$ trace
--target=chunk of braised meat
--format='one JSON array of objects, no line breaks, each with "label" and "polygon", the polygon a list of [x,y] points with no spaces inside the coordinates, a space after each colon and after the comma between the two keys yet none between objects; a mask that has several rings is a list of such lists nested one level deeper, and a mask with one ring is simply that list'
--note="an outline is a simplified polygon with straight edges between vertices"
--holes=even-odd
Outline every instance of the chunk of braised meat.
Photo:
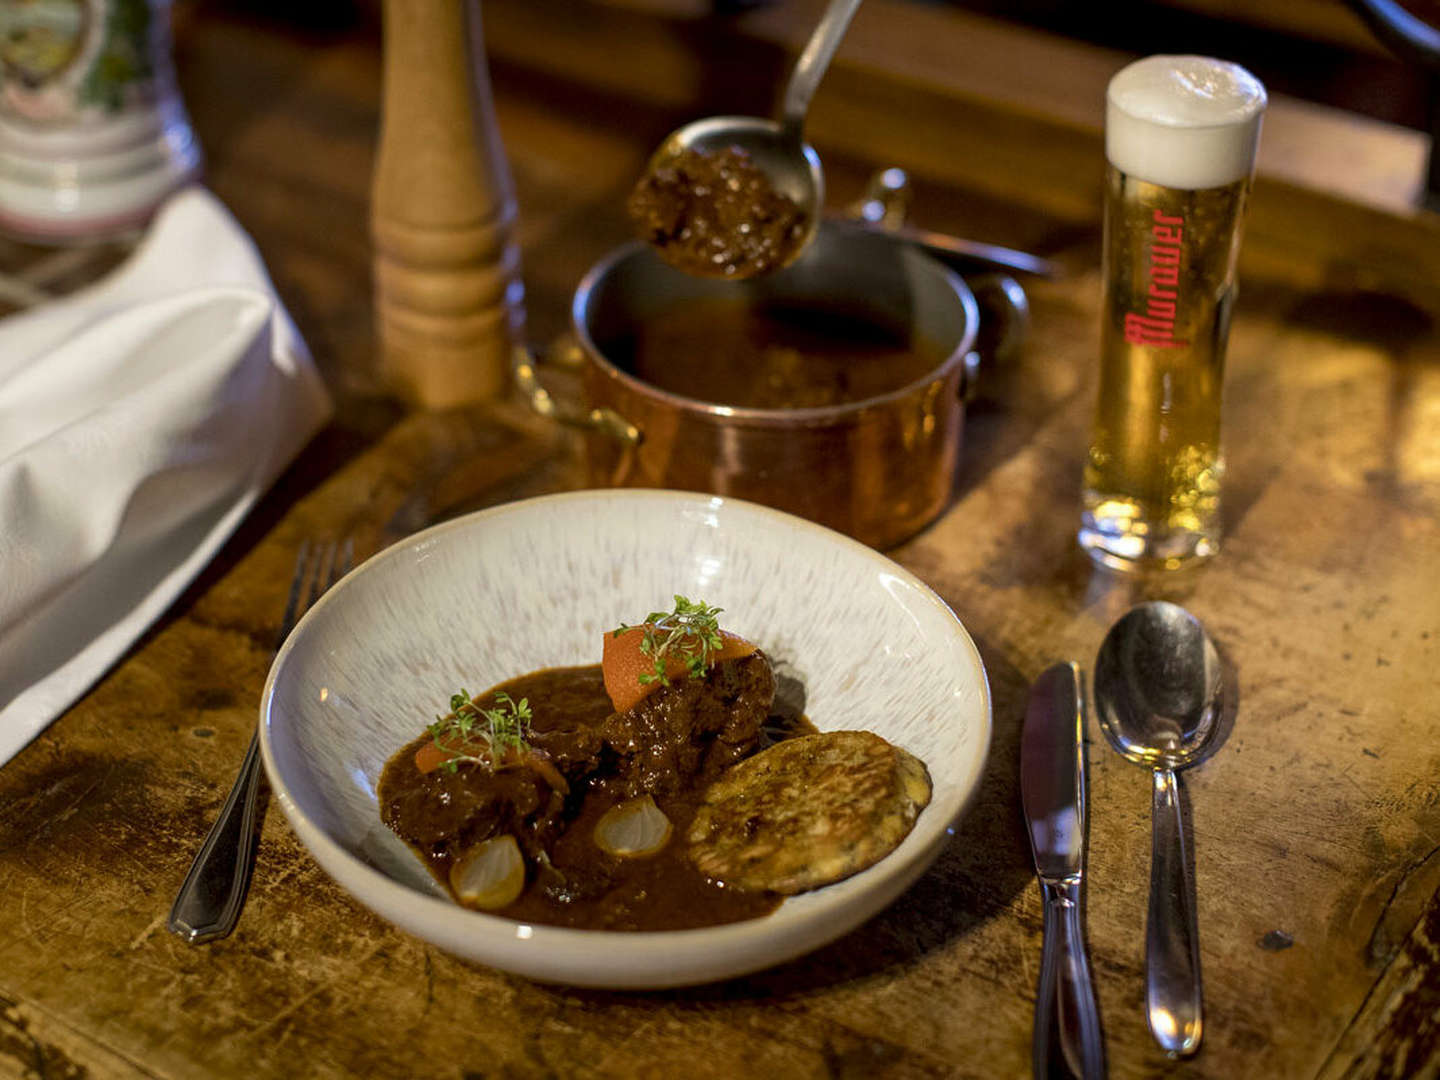
[{"label": "chunk of braised meat", "polygon": [[[444,766],[422,773],[415,766],[415,752],[429,741],[423,737],[392,760],[381,783],[382,820],[398,834],[434,858],[458,857],[471,847],[501,833],[513,832],[527,858],[549,848],[573,811],[587,777],[596,769],[603,747],[598,728],[610,712],[599,669],[572,672],[570,678],[549,684],[535,703],[535,715],[523,748],[508,750],[494,768],[471,761],[462,762],[452,771]],[[486,744],[478,740],[472,745],[451,746],[463,753],[487,757]],[[480,707],[491,707],[496,699],[493,690],[475,700]]]},{"label": "chunk of braised meat", "polygon": [[757,651],[746,656],[713,664],[703,678],[676,678],[625,712],[613,714],[601,725],[600,734],[613,767],[597,782],[622,797],[672,794],[698,781],[706,781],[758,748],[762,728],[774,698],[775,678],[765,654]]},{"label": "chunk of braised meat", "polygon": [[408,783],[393,787],[381,811],[386,825],[433,857],[456,856],[497,834],[512,832],[529,858],[548,847],[564,822],[565,796],[543,772],[519,764],[493,772],[481,766],[466,763],[453,771],[443,768],[417,775]]},{"label": "chunk of braised meat", "polygon": [[564,684],[548,687],[542,699],[534,700],[534,715],[526,735],[528,746],[546,758],[565,779],[571,788],[582,786],[585,779],[596,767],[602,752],[602,743],[599,728],[611,712],[599,670],[588,668],[573,672]]},{"label": "chunk of braised meat", "polygon": [[547,729],[532,727],[527,737],[531,747],[543,754],[573,788],[595,769],[603,747],[599,726],[558,726]]}]

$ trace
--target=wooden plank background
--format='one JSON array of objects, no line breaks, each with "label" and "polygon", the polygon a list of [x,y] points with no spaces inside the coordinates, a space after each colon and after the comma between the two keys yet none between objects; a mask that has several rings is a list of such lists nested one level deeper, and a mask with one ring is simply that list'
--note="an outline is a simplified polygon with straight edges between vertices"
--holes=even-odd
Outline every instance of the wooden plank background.
[{"label": "wooden plank background", "polygon": [[[986,1077],[1027,1075],[1041,915],[1016,798],[1016,740],[1029,680],[1063,656],[1089,665],[1107,625],[1140,595],[1180,599],[1206,621],[1236,673],[1235,729],[1213,760],[1184,777],[1194,821],[1208,1015],[1205,1051],[1185,1065],[1166,1062],[1144,1031],[1142,932],[1149,859],[1149,778],[1092,737],[1089,933],[1114,1076],[1270,1077],[1436,1075],[1436,889],[1440,881],[1440,379],[1433,219],[1383,199],[1366,206],[1284,174],[1263,179],[1254,202],[1230,353],[1226,551],[1203,572],[1138,582],[1094,570],[1075,548],[1079,476],[1094,394],[1100,156],[1096,128],[886,64],[892,24],[861,20],[816,103],[814,133],[840,206],[883,164],[916,172],[916,218],[926,225],[1056,255],[1071,271],[1062,281],[1029,283],[1034,330],[1019,360],[988,372],[968,417],[964,462],[950,511],[894,554],[951,603],[979,643],[994,693],[996,737],[979,798],[934,869],[888,911],[834,945],[785,967],[715,987],[656,994],[607,994],[541,986],[456,961],[370,916],[331,883],[272,812],[246,917],[231,939],[195,950],[164,932],[164,912],[249,740],[295,546],[304,535],[354,535],[366,551],[466,509],[582,483],[578,445],[513,402],[435,415],[405,414],[375,394],[366,218],[380,64],[373,26],[308,36],[210,9],[191,15],[178,44],[182,83],[209,160],[209,182],[256,239],[284,298],[345,407],[191,590],[96,689],[0,773],[0,1076]],[[766,9],[724,26],[555,0],[492,0],[485,5],[500,121],[518,186],[531,338],[544,343],[564,327],[568,297],[586,266],[627,234],[620,201],[651,146],[677,122],[704,111],[766,111],[806,7]],[[920,44],[960,69],[974,23],[919,10]]]}]

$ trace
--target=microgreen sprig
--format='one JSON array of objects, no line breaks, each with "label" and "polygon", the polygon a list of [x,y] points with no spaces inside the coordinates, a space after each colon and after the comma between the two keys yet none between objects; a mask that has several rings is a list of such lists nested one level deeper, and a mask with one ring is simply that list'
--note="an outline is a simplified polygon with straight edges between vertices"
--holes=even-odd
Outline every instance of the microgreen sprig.
[{"label": "microgreen sprig", "polygon": [[[674,598],[674,609],[669,612],[650,612],[639,627],[644,631],[639,651],[653,662],[653,670],[639,674],[638,682],[643,685],[659,683],[668,687],[667,661],[675,656],[682,659],[691,678],[703,678],[713,655],[720,651],[724,644],[717,618],[723,609],[709,606],[702,601],[693,602],[678,594]],[[637,627],[623,624],[612,633],[617,636]]]},{"label": "microgreen sprig", "polygon": [[[533,716],[527,698],[516,701],[504,690],[495,694],[495,707],[482,708],[462,689],[450,699],[451,713],[438,717],[427,729],[437,747],[449,755],[440,767],[454,774],[460,764],[480,764],[494,768],[512,751],[519,753],[528,750],[526,739]],[[477,743],[485,743],[485,754],[477,753]]]}]

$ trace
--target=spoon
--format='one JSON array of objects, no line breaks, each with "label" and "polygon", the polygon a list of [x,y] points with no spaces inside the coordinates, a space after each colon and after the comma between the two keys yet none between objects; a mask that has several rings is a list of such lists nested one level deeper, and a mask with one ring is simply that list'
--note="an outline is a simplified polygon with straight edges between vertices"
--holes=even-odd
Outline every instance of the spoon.
[{"label": "spoon", "polygon": [[1129,760],[1153,769],[1151,878],[1146,940],[1147,1020],[1154,1039],[1173,1058],[1196,1053],[1202,1037],[1202,990],[1194,884],[1176,771],[1196,764],[1216,748],[1222,701],[1221,667],[1215,647],[1198,620],[1186,610],[1171,603],[1153,602],[1134,607],[1109,630],[1096,659],[1094,686],[1100,725],[1111,745]]},{"label": "spoon", "polygon": [[694,121],[669,134],[652,157],[652,166],[687,150],[710,154],[733,146],[747,153],[777,193],[789,198],[803,215],[804,232],[790,251],[788,261],[793,261],[809,243],[817,229],[824,200],[824,177],[818,155],[804,139],[803,128],[809,104],[861,0],[831,0],[792,70],[776,120],[747,116],[713,116]]}]

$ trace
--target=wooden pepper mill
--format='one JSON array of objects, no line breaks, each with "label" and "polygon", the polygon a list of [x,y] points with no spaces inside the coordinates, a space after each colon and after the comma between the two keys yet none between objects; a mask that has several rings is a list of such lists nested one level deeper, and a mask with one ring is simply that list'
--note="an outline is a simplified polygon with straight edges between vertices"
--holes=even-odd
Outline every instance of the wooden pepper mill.
[{"label": "wooden pepper mill", "polygon": [[381,376],[390,391],[421,407],[438,408],[496,398],[508,387],[510,345],[519,339],[524,319],[519,250],[514,238],[516,207],[511,178],[496,123],[484,50],[479,0],[385,0],[382,116],[377,163],[373,180],[371,220]]}]

